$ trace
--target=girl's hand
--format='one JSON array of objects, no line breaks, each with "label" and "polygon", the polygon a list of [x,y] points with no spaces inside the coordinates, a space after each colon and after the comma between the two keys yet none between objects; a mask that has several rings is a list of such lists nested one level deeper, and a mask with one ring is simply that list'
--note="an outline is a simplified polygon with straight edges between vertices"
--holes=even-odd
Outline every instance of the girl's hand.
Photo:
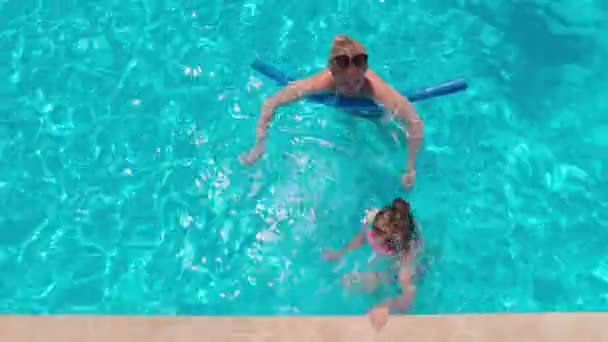
[{"label": "girl's hand", "polygon": [[328,250],[323,254],[324,258],[331,260],[335,260],[339,259],[342,255],[342,253],[337,251],[332,250]]},{"label": "girl's hand", "polygon": [[373,308],[368,314],[371,323],[375,330],[379,330],[387,324],[389,316],[389,307],[386,305],[381,305]]}]

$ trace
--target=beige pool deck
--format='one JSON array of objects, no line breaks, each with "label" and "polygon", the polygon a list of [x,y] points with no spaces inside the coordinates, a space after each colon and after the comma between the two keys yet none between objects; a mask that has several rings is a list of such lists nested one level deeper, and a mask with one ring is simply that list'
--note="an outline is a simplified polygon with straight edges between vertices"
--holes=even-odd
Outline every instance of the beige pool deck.
[{"label": "beige pool deck", "polygon": [[309,342],[322,341],[417,341],[473,342],[484,341],[508,341],[521,342],[544,341],[572,341],[583,342],[608,341],[608,313],[546,313],[538,314],[460,315],[432,315],[394,316],[382,330],[374,331],[366,317],[360,316],[267,317],[149,316],[92,316],[78,315],[56,316],[28,316],[8,315],[0,316],[0,342],[32,341],[83,342],[93,341],[97,342],[148,342],[173,341],[177,342],[246,341],[305,341]]}]

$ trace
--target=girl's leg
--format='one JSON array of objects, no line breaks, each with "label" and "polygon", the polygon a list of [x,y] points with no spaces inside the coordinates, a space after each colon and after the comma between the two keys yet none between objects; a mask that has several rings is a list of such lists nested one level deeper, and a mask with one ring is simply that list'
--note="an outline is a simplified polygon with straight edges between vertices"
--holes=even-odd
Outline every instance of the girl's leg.
[{"label": "girl's leg", "polygon": [[430,255],[422,255],[416,265],[416,271],[415,276],[417,279],[421,279],[431,268],[434,263],[436,263],[436,256]]},{"label": "girl's leg", "polygon": [[380,284],[389,282],[391,279],[389,272],[385,271],[378,272],[352,272],[345,275],[343,279],[343,283],[345,288],[353,289],[362,290],[368,293],[371,293],[378,289]]}]

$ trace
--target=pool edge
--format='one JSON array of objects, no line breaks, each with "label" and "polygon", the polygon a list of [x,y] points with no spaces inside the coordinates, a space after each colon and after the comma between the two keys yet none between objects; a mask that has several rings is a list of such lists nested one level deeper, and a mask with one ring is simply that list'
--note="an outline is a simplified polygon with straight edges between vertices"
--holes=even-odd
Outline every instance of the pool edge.
[{"label": "pool edge", "polygon": [[180,341],[331,341],[429,341],[513,341],[521,342],[536,341],[608,341],[608,313],[589,312],[583,313],[490,314],[393,316],[385,327],[378,332],[374,331],[365,316],[200,316],[143,316],[65,315],[38,316],[26,315],[0,315],[0,341],[92,341],[133,342]]}]

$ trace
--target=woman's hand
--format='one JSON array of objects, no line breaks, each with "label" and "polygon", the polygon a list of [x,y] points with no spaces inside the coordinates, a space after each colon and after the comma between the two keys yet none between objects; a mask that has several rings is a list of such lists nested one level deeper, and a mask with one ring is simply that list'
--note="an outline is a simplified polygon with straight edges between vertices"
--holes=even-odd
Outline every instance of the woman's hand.
[{"label": "woman's hand", "polygon": [[407,172],[403,174],[402,179],[402,183],[406,190],[409,190],[414,184],[416,176],[416,172],[414,168],[409,168]]},{"label": "woman's hand", "polygon": [[246,153],[244,153],[239,156],[239,160],[244,164],[246,165],[250,165],[254,163],[261,157],[264,152],[264,142],[260,141],[253,146],[251,150]]}]

